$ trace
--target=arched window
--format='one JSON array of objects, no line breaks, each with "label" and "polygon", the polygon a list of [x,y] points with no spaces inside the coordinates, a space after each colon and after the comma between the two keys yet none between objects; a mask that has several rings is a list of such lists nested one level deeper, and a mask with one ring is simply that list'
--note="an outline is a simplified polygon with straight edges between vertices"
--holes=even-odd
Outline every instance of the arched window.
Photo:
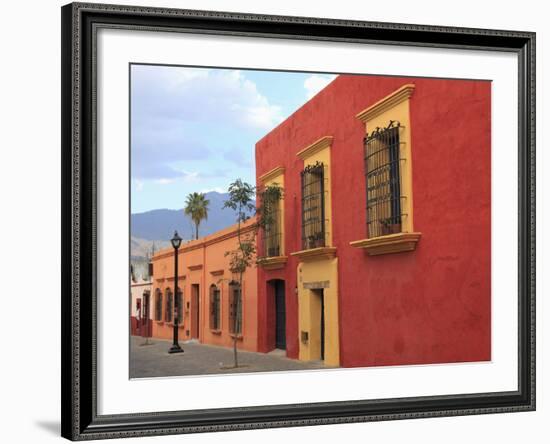
[{"label": "arched window", "polygon": [[164,320],[165,318],[165,322],[172,322],[173,306],[173,294],[171,289],[167,288],[165,292],[166,294],[165,315]]},{"label": "arched window", "polygon": [[232,281],[229,285],[229,329],[230,333],[238,335],[242,333],[242,293],[238,282]]},{"label": "arched window", "polygon": [[216,285],[212,284],[210,287],[210,329],[215,330],[221,330],[221,305],[220,290]]},{"label": "arched window", "polygon": [[163,296],[161,290],[157,288],[155,291],[155,320],[158,321],[162,321],[162,314]]}]

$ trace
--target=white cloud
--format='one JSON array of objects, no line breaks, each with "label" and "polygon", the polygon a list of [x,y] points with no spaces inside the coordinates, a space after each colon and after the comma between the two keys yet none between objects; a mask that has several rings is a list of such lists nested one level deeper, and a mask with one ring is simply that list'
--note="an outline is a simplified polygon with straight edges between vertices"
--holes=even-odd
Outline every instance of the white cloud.
[{"label": "white cloud", "polygon": [[206,177],[203,171],[198,175],[181,171],[177,166],[193,164],[193,168],[206,162],[216,162],[216,155],[220,163],[225,156],[226,146],[235,146],[230,159],[244,166],[253,156],[252,147],[234,143],[238,133],[259,137],[279,124],[284,118],[282,108],[273,104],[258,89],[256,84],[246,77],[246,73],[238,70],[208,69],[160,66],[134,65],[132,69],[132,112],[131,116],[132,146],[132,178],[164,184],[182,181],[193,182]]},{"label": "white cloud", "polygon": [[173,183],[178,179],[175,178],[160,178],[153,181],[158,184],[165,185]]},{"label": "white cloud", "polygon": [[[225,172],[218,169],[213,170],[209,173],[204,173],[197,171],[186,171],[175,168],[171,168],[170,172],[175,174],[164,177],[160,177],[153,179],[154,183],[162,185],[172,184],[180,181],[185,184],[194,184],[203,182],[213,178],[220,178],[225,176]],[[139,180],[134,180],[137,190],[140,191],[143,187],[143,181]],[[212,189],[208,191],[215,190]]]},{"label": "white cloud", "polygon": [[304,87],[306,91],[307,99],[309,100],[329,84],[333,80],[336,78],[336,75],[329,75],[313,74],[307,78],[304,82]]},{"label": "white cloud", "polygon": [[243,127],[263,130],[270,129],[282,121],[283,117],[280,107],[269,103],[268,99],[259,92],[255,83],[248,79],[238,70],[216,70],[155,66],[136,66],[133,71],[132,82],[135,107],[133,119],[137,123],[146,124],[153,129],[164,131],[169,127],[185,121],[196,121],[211,122],[215,120]]}]

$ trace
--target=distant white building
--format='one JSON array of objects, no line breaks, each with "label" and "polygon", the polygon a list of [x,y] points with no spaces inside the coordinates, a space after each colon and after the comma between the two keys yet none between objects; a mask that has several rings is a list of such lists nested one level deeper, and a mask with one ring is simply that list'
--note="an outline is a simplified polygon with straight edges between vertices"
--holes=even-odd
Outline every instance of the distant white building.
[{"label": "distant white building", "polygon": [[147,337],[152,337],[151,292],[152,284],[151,280],[152,270],[152,265],[147,261],[137,261],[131,260],[131,267],[130,298],[130,325],[131,335]]}]

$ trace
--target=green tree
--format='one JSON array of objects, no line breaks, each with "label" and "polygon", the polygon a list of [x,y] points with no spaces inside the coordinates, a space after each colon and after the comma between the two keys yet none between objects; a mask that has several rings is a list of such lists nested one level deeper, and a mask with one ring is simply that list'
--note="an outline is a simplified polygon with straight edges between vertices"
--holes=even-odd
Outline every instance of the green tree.
[{"label": "green tree", "polygon": [[223,208],[229,208],[236,212],[238,245],[236,249],[228,251],[224,254],[230,257],[230,269],[233,274],[238,276],[239,296],[236,302],[233,330],[234,332],[233,339],[234,367],[238,367],[237,340],[237,326],[238,318],[237,314],[242,310],[242,289],[243,275],[248,267],[253,266],[256,251],[255,246],[255,230],[248,231],[243,235],[242,226],[255,212],[256,208],[254,201],[255,193],[255,187],[237,178],[228,188],[229,198],[224,203]]},{"label": "green tree", "polygon": [[195,192],[187,195],[184,211],[185,214],[190,217],[195,225],[195,239],[199,239],[199,226],[202,220],[207,220],[208,214],[208,209],[210,202],[206,197],[204,193],[199,193]]}]

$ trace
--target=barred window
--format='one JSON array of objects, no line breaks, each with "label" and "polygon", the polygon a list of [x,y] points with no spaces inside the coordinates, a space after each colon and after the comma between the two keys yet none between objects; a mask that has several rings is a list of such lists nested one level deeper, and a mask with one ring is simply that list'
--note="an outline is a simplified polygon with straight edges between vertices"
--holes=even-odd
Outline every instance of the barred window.
[{"label": "barred window", "polygon": [[369,238],[392,234],[401,232],[402,214],[401,194],[400,139],[400,123],[396,121],[390,121],[386,128],[377,128],[365,137],[365,160],[367,195],[367,230]]},{"label": "barred window", "polygon": [[142,315],[142,319],[147,320],[150,318],[150,306],[149,308],[150,300],[150,290],[144,290],[143,293],[143,298]]},{"label": "barred window", "polygon": [[324,165],[320,162],[316,162],[315,164],[307,166],[301,173],[302,203],[302,250],[321,247],[325,247],[325,211],[324,207],[325,201],[324,178]]},{"label": "barred window", "polygon": [[162,321],[162,314],[163,296],[161,290],[157,288],[155,291],[155,320],[158,321]]},{"label": "barred window", "polygon": [[210,287],[210,329],[215,330],[221,330],[221,309],[220,290],[213,283]]},{"label": "barred window", "polygon": [[264,257],[273,257],[280,256],[282,253],[281,247],[282,239],[281,220],[280,201],[280,197],[277,198],[265,191],[261,195],[262,203],[266,216],[266,220],[263,233],[264,235]]},{"label": "barred window", "polygon": [[183,294],[181,288],[178,287],[177,296],[177,304],[176,302],[177,310],[178,324],[183,324]]},{"label": "barred window", "polygon": [[230,333],[238,335],[242,333],[242,293],[238,282],[231,282],[229,285],[229,329]]},{"label": "barred window", "polygon": [[173,308],[173,293],[171,289],[167,287],[166,291],[166,295],[165,314],[165,321],[167,322],[171,322],[172,320]]}]

